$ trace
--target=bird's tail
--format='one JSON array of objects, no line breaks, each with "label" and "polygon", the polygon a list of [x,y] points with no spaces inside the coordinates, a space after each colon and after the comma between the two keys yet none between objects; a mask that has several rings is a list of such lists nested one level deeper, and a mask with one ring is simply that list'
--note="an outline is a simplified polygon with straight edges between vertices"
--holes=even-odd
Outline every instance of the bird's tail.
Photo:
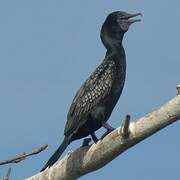
[{"label": "bird's tail", "polygon": [[68,137],[65,137],[63,141],[56,151],[50,158],[43,168],[42,167],[41,172],[45,170],[47,167],[51,167],[60,157],[67,147],[69,145],[70,141]]}]

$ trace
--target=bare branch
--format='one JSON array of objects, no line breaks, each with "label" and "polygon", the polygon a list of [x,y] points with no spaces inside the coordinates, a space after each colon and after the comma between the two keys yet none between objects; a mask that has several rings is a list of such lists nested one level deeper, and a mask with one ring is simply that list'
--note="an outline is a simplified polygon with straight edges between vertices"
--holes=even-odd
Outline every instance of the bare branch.
[{"label": "bare branch", "polygon": [[0,161],[0,165],[2,165],[10,163],[17,163],[25,159],[26,157],[34,155],[39,153],[45,150],[48,146],[47,144],[43,145],[42,146],[38,148],[33,150],[32,152],[28,153],[24,153],[14,158],[8,160],[4,160]]},{"label": "bare branch", "polygon": [[97,144],[93,144],[85,147],[81,147],[72,153],[67,155],[61,160],[59,161],[50,168],[36,175],[26,179],[27,180],[74,180],[88,173],[96,170],[104,166],[126,150],[130,148],[146,138],[157,132],[167,126],[176,121],[180,118],[180,94],[159,109],[152,112],[134,122],[129,123],[124,123],[124,130],[125,134],[130,131],[129,136],[125,139],[122,132],[122,127],[117,128],[109,134],[103,139],[97,142]]},{"label": "bare branch", "polygon": [[6,176],[3,177],[3,180],[9,180],[10,175],[11,171],[11,168],[9,168],[7,172]]}]

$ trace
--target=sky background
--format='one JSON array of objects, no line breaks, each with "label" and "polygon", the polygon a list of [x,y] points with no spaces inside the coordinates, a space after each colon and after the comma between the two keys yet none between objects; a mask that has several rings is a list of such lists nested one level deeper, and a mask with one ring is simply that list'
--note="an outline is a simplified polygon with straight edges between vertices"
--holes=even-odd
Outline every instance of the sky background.
[{"label": "sky background", "polygon": [[[126,114],[130,114],[133,121],[158,108],[176,95],[175,85],[180,82],[180,55],[179,51],[180,31],[180,2],[176,0],[171,1],[167,0],[152,1],[136,0],[110,0],[99,1],[93,0],[89,1],[81,0],[76,1],[64,0],[48,0],[14,1],[0,1],[0,138],[0,160],[8,159],[24,152],[29,152],[33,149],[47,143],[51,146],[40,154],[29,158],[18,164],[9,164],[0,167],[0,178],[4,175],[10,166],[12,169],[11,180],[20,180],[33,175],[37,173],[62,141],[67,112],[76,92],[82,83],[102,60],[105,54],[105,49],[100,41],[99,32],[106,17],[111,11],[121,10],[133,13],[138,12],[143,13],[142,21],[133,25],[129,30],[124,39],[124,46],[127,58],[127,77],[123,93],[109,120],[111,126],[118,127]],[[179,134],[180,123],[176,122],[127,151],[103,168],[80,178],[81,180],[118,179],[129,180],[133,179],[144,180],[161,179],[166,180],[179,178],[180,146]],[[66,151],[73,150],[81,145],[82,139],[71,144]],[[101,130],[98,135],[102,134]]]}]

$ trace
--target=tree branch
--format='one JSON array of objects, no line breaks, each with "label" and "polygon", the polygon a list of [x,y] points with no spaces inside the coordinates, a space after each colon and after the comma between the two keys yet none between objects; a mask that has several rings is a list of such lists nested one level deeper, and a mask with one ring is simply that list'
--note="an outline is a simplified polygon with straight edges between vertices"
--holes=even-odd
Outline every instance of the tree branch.
[{"label": "tree branch", "polygon": [[26,159],[26,157],[34,155],[39,153],[45,150],[48,146],[47,144],[45,145],[44,145],[38,148],[33,150],[32,152],[28,153],[24,153],[14,158],[8,160],[4,160],[0,161],[0,165],[2,165],[12,163],[17,163],[25,159]]},{"label": "tree branch", "polygon": [[85,147],[81,147],[76,150],[72,153],[67,155],[50,168],[45,170],[45,171],[26,179],[27,180],[74,180],[83,175],[101,168],[111,161],[126,150],[135,145],[141,141],[155,133],[174,122],[180,119],[180,95],[171,100],[160,108],[150,113],[134,122],[128,123],[127,117],[122,127],[119,127],[106,136],[103,140],[98,141],[97,144],[93,144]]}]

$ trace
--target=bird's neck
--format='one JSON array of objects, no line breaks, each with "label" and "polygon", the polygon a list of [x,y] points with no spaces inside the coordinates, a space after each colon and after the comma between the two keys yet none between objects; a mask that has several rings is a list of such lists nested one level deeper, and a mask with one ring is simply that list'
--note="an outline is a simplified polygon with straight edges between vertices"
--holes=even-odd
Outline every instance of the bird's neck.
[{"label": "bird's neck", "polygon": [[113,43],[112,43],[107,46],[107,54],[113,54],[111,53],[115,54],[114,53],[118,54],[119,53],[123,50],[124,52],[124,49],[121,41],[117,41]]},{"label": "bird's neck", "polygon": [[125,51],[123,47],[122,43],[118,44],[115,45],[114,43],[114,46],[111,47],[113,48],[107,49],[106,55],[104,61],[114,61],[118,70],[121,71],[126,72],[126,58]]},{"label": "bird's neck", "polygon": [[122,41],[124,36],[124,33],[112,34],[114,33],[108,32],[106,28],[102,28],[101,33],[101,40],[107,50],[108,53],[114,52],[118,52],[121,51],[122,47],[123,49],[122,45]]},{"label": "bird's neck", "polygon": [[107,47],[105,48],[107,48],[106,57],[105,59],[112,59],[107,57],[117,57],[115,58],[111,58],[115,60],[115,61],[119,61],[120,59],[124,59],[125,55],[125,53],[122,43],[122,41],[118,41],[115,43],[111,44]]}]

